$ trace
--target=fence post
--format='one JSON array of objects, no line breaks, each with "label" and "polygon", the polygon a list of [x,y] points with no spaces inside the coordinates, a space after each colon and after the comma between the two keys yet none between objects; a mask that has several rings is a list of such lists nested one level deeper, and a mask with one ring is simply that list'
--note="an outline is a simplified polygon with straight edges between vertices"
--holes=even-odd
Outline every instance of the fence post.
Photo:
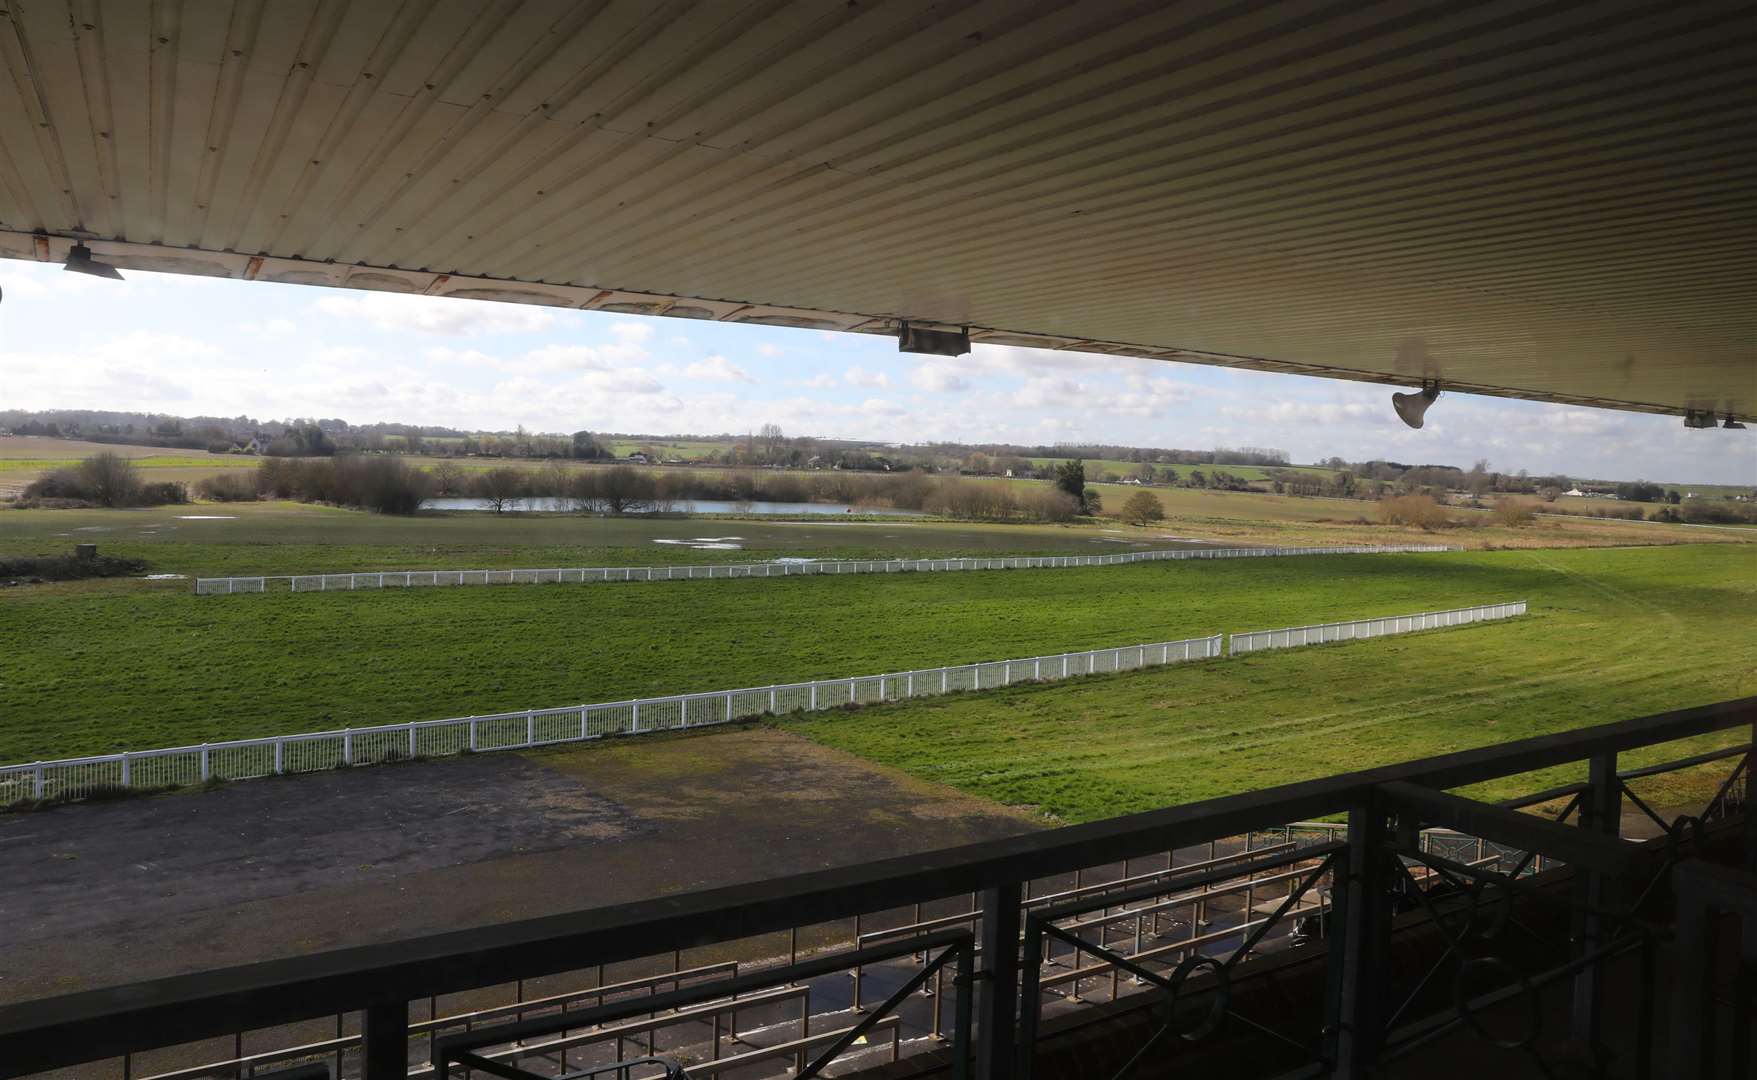
[{"label": "fence post", "polygon": [[283,752],[284,740],[277,737],[274,741],[274,771],[277,776],[283,773]]},{"label": "fence post", "polygon": [[35,764],[33,771],[34,785],[33,790],[35,799],[41,800],[44,795],[44,764],[40,761]]},{"label": "fence post", "polygon": [[725,718],[729,723],[733,718],[733,694],[729,690],[725,695]]},{"label": "fence post", "polygon": [[818,684],[814,681],[810,686],[810,697],[809,708],[814,712],[817,708],[817,690]]},{"label": "fence post", "polygon": [[210,777],[210,763],[209,748],[207,743],[202,743],[200,751],[200,767],[201,781],[206,782]]},{"label": "fence post", "polygon": [[477,720],[472,716],[469,721],[469,749],[474,752],[477,748]]},{"label": "fence post", "polygon": [[769,691],[769,712],[772,714],[776,712],[777,704],[777,694],[775,689],[772,685]]},{"label": "fence post", "polygon": [[534,746],[534,712],[527,712],[526,716],[527,724],[527,738],[526,747]]},{"label": "fence post", "polygon": [[[345,727],[344,732],[343,759],[344,764],[352,764],[352,750],[351,729]],[[205,770],[205,749],[204,751],[204,772]]]},{"label": "fence post", "polygon": [[415,725],[412,721],[408,727],[408,756],[412,761],[417,755],[417,730]]},{"label": "fence post", "polygon": [[130,756],[128,752],[122,752],[120,756],[120,761],[121,771],[120,776],[121,784],[124,788],[131,786]]}]

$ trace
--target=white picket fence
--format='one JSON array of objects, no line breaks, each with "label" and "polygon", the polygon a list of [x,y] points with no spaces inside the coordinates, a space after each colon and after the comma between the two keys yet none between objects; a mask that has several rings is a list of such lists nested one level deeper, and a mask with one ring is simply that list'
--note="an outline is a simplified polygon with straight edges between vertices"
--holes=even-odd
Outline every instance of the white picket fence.
[{"label": "white picket fence", "polygon": [[447,719],[220,742],[0,767],[0,806],[25,799],[74,798],[109,789],[176,787],[201,783],[213,778],[233,780],[477,751],[519,749],[623,735],[709,726],[763,715],[859,706],[962,691],[990,690],[1016,683],[1109,673],[1223,656],[1223,636],[1215,636],[883,674]]},{"label": "white picket fence", "polygon": [[[1112,673],[1223,656],[1223,634],[1206,637],[872,675],[356,728],[119,753],[0,767],[0,806],[29,799],[76,798],[107,790],[168,788],[202,783],[214,778],[233,780],[481,751],[529,748],[623,735],[711,726],[759,716],[869,705],[961,691],[991,690],[1017,683]],[[1414,632],[1525,614],[1526,601],[1231,635],[1230,654]]]},{"label": "white picket fence", "polygon": [[1339,641],[1358,640],[1507,618],[1526,614],[1526,601],[1519,601],[1450,610],[1232,634],[1229,646],[1229,655]]},{"label": "white picket fence", "polygon": [[1428,553],[1462,550],[1448,545],[1407,544],[1286,547],[1166,549],[1103,555],[980,557],[904,560],[823,560],[725,564],[695,564],[672,566],[400,571],[196,578],[195,591],[199,596],[280,591],[282,583],[292,592],[310,592],[519,584],[656,581],[856,574],[1062,568],[1121,565],[1148,561],[1341,554]]}]

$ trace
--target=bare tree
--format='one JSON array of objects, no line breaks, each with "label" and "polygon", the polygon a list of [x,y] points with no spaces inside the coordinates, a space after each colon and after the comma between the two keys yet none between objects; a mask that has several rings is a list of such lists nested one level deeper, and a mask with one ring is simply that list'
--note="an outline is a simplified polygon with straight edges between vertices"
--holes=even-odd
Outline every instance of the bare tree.
[{"label": "bare tree", "polygon": [[653,477],[649,474],[628,466],[618,466],[604,471],[599,478],[599,495],[606,510],[613,515],[642,512],[651,508],[653,502],[655,485]]},{"label": "bare tree", "polygon": [[117,507],[131,505],[140,490],[140,478],[133,463],[121,455],[111,452],[103,452],[81,461],[77,471],[81,486],[87,490],[93,500],[106,507]]},{"label": "bare tree", "polygon": [[452,461],[443,460],[436,463],[430,470],[438,495],[450,495],[455,493],[461,485],[464,476],[462,468]]},{"label": "bare tree", "polygon": [[508,466],[501,466],[486,471],[477,477],[476,488],[478,495],[487,501],[491,509],[497,514],[516,507],[527,486],[524,474],[518,469]]}]

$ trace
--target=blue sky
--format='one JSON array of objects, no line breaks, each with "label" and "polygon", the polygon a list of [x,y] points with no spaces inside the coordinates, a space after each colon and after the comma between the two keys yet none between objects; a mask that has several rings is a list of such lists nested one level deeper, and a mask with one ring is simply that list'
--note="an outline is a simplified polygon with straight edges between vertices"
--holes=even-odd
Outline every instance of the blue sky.
[{"label": "blue sky", "polygon": [[1393,417],[1386,387],[1105,356],[984,346],[958,360],[900,355],[890,338],[139,273],[120,285],[28,262],[0,261],[0,408],[105,408],[266,418],[309,416],[564,432],[582,429],[653,434],[743,432],[774,421],[791,434],[907,442],[1099,442],[1172,448],[1278,446],[1300,462],[1331,456],[1458,464],[1486,457],[1495,468],[1600,478],[1757,484],[1757,432],[1685,431],[1679,419],[1456,395],[1443,397],[1420,432],[1407,429]]}]

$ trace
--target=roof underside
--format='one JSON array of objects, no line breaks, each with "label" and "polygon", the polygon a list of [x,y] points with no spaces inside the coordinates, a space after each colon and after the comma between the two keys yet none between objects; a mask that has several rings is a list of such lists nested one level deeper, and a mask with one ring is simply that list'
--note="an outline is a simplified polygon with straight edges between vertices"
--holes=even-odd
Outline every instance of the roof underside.
[{"label": "roof underside", "polygon": [[0,255],[60,261],[75,237],[124,267],[889,333],[900,318],[971,328],[977,340],[1132,354],[1407,384],[1435,376],[1456,389],[1665,412],[1757,413],[1757,213],[1754,209],[1753,8],[1747,3],[1492,0],[1470,3],[967,0],[719,0],[715,2],[511,0],[5,0],[0,18]]}]

